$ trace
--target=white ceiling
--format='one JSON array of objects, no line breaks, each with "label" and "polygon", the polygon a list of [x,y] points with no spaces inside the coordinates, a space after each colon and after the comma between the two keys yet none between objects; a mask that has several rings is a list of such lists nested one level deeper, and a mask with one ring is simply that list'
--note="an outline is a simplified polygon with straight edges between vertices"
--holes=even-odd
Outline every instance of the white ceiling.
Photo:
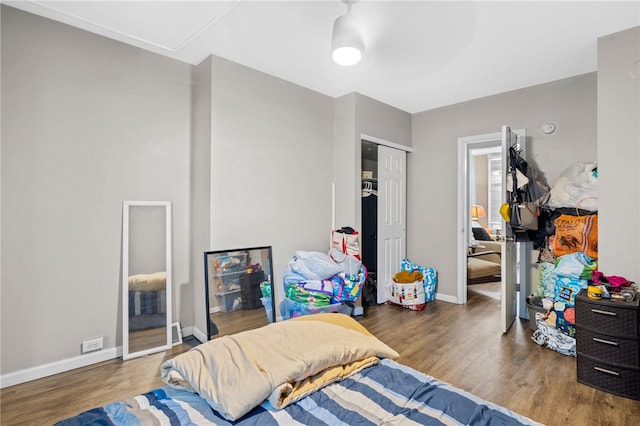
[{"label": "white ceiling", "polygon": [[337,0],[259,1],[238,0],[226,1],[3,1],[11,6],[75,26],[192,64],[197,64],[211,54],[222,57],[334,97],[355,91],[411,113],[418,112],[494,94],[590,72],[597,70],[597,37],[640,25],[640,1],[453,1],[388,1],[362,0],[352,8],[366,32],[366,50],[362,63],[352,67],[342,67],[332,62],[330,48],[333,21],[345,12],[346,7]]}]

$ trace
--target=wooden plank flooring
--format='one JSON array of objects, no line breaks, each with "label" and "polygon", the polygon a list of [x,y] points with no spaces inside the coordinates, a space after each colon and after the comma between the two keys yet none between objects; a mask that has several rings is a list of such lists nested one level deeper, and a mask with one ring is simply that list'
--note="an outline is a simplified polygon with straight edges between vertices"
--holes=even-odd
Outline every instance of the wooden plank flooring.
[{"label": "wooden plank flooring", "polygon": [[[577,383],[575,358],[565,356],[537,345],[530,338],[532,333],[527,322],[518,320],[507,335],[500,334],[499,301],[491,297],[491,291],[482,291],[487,285],[469,287],[469,299],[467,305],[456,305],[439,301],[431,302],[423,312],[416,312],[389,305],[369,307],[359,321],[373,333],[400,353],[398,361],[492,402],[497,403],[544,424],[553,425],[640,425],[640,402],[612,395]],[[81,411],[141,393],[163,385],[159,375],[159,366],[166,360],[189,349],[189,344],[182,344],[165,353],[154,354],[124,362],[117,359],[3,389],[0,394],[0,422],[3,426],[26,425],[48,425]]]}]

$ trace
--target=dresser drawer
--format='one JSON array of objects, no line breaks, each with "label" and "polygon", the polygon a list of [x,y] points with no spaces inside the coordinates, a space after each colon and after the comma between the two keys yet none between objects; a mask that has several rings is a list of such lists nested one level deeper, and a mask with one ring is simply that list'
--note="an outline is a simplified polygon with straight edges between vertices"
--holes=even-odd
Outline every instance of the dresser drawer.
[{"label": "dresser drawer", "polygon": [[614,366],[594,360],[586,356],[577,356],[577,381],[603,391],[630,398],[640,400],[640,370],[636,369],[630,369]]},{"label": "dresser drawer", "polygon": [[613,365],[635,368],[640,368],[640,348],[638,340],[628,339],[599,334],[585,329],[577,329],[576,338],[576,342],[577,352]]},{"label": "dresser drawer", "polygon": [[593,303],[582,300],[576,304],[576,324],[577,328],[581,329],[585,328],[602,334],[632,339],[638,339],[639,329],[637,304],[628,306],[619,306],[626,302],[619,302],[617,307],[615,303]]}]

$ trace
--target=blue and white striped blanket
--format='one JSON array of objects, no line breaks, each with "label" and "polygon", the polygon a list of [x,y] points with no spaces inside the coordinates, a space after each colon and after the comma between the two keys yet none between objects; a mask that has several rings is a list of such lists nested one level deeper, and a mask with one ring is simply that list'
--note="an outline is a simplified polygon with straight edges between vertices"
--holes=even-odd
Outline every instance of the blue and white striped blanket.
[{"label": "blue and white striped blanket", "polygon": [[283,409],[275,409],[265,402],[237,421],[230,422],[211,409],[207,402],[194,393],[167,387],[159,388],[148,393],[85,412],[56,424],[61,426],[80,425],[272,425],[384,425],[537,425],[533,421],[498,405],[488,402],[394,361],[385,359],[380,364],[367,368],[347,379],[327,386],[320,390]]}]

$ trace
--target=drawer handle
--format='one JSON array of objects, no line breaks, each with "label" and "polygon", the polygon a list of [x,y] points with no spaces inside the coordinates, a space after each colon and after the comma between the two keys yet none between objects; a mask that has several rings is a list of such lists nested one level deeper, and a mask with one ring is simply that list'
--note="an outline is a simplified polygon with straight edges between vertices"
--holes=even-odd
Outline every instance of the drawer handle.
[{"label": "drawer handle", "polygon": [[606,340],[597,338],[593,337],[595,338],[592,338],[593,341],[602,343],[615,346],[618,346],[618,343],[616,342]]},{"label": "drawer handle", "polygon": [[614,316],[618,315],[614,312],[607,311],[596,309],[591,309],[592,312],[602,314],[613,316]]},{"label": "drawer handle", "polygon": [[606,369],[600,367],[594,366],[593,368],[598,371],[612,375],[618,376],[621,375],[617,372]]}]

